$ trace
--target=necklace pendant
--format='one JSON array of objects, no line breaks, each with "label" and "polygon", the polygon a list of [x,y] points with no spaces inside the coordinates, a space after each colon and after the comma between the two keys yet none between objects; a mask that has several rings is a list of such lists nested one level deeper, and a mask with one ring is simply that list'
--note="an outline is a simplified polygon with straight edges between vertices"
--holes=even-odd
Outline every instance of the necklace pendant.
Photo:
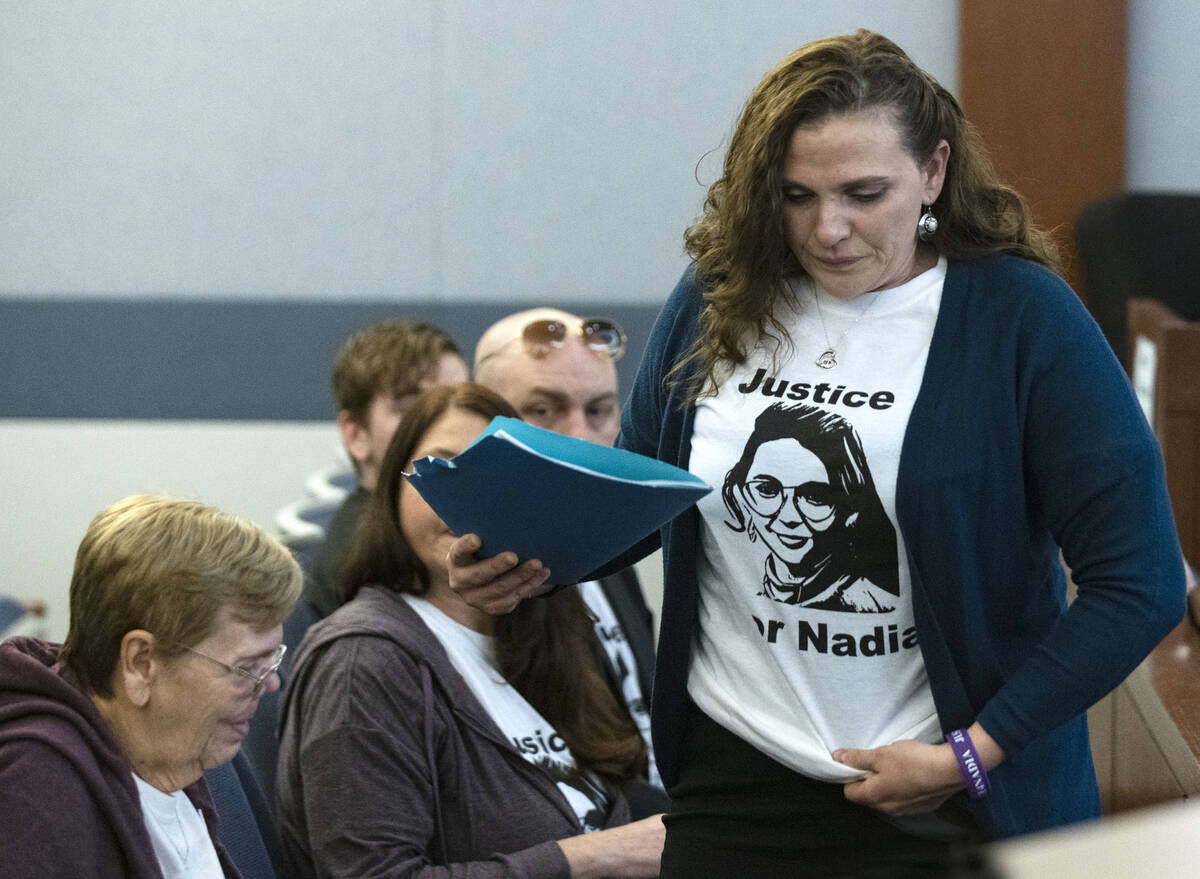
[{"label": "necklace pendant", "polygon": [[831,348],[824,351],[817,359],[814,363],[819,367],[827,370],[833,368],[837,365],[836,354],[835,350]]}]

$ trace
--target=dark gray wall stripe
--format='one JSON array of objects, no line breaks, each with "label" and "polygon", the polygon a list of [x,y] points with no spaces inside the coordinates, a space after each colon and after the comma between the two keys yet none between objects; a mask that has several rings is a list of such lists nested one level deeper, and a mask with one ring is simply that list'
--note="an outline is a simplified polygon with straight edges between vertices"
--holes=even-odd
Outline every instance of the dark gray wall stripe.
[{"label": "dark gray wall stripe", "polygon": [[[468,359],[483,329],[509,312],[546,303],[472,304],[300,301],[128,300],[0,300],[0,418],[210,419],[247,420],[320,420],[334,417],[329,374],[334,352],[352,332],[377,320],[399,317],[430,321],[446,329],[459,343]],[[658,306],[572,304],[568,308],[579,314],[611,317],[623,325],[629,334],[629,350],[617,365],[623,394],[628,392]]]}]

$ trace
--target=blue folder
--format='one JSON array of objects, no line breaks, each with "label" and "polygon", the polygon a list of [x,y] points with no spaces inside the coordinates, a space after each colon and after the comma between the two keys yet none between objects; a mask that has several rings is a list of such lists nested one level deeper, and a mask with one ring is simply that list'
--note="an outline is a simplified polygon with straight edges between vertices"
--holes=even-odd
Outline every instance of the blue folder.
[{"label": "blue folder", "polygon": [[428,457],[415,462],[409,481],[455,534],[477,533],[483,543],[477,557],[486,558],[503,551],[514,551],[522,561],[537,558],[551,571],[550,584],[574,583],[684,511],[712,489],[705,482],[687,471],[645,456],[557,434],[512,418],[496,417],[472,445],[451,460]]}]

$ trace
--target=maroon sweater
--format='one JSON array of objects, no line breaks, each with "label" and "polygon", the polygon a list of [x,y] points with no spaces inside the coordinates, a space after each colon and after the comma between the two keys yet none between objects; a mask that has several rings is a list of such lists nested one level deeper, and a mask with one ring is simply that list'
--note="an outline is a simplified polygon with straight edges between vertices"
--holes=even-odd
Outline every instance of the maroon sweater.
[{"label": "maroon sweater", "polygon": [[[145,826],[130,762],[101,714],[68,672],[57,667],[59,645],[28,638],[13,638],[0,645],[0,877],[7,879],[78,879],[85,876],[163,879]],[[239,875],[216,838],[216,815],[203,778],[184,790],[205,818],[227,877]]]}]

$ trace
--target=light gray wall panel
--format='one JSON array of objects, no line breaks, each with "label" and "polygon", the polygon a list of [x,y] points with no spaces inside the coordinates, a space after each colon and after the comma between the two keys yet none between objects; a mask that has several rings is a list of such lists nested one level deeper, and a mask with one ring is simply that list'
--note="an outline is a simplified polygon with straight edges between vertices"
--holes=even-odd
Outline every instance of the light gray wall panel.
[{"label": "light gray wall panel", "polygon": [[0,298],[150,297],[504,302],[514,300],[660,302],[683,268],[682,231],[698,211],[741,103],[762,73],[792,48],[810,39],[867,25],[889,34],[952,88],[956,84],[957,0],[927,0],[882,4],[859,0],[595,2],[380,0],[163,3],[156,0],[25,0],[4,4],[0,16],[0,167]]},{"label": "light gray wall panel", "polygon": [[1200,193],[1200,112],[1200,62],[1196,53],[1200,42],[1200,6],[1192,0],[1129,0],[1127,147],[1127,189],[1133,191],[1167,191]]},{"label": "light gray wall panel", "polygon": [[432,105],[430,3],[357,2],[333,5],[310,0],[240,3],[225,0],[185,3],[34,0],[4,4],[0,24],[0,104],[5,110],[0,147],[0,289],[9,295],[376,296],[395,293],[424,300],[432,294]]}]

